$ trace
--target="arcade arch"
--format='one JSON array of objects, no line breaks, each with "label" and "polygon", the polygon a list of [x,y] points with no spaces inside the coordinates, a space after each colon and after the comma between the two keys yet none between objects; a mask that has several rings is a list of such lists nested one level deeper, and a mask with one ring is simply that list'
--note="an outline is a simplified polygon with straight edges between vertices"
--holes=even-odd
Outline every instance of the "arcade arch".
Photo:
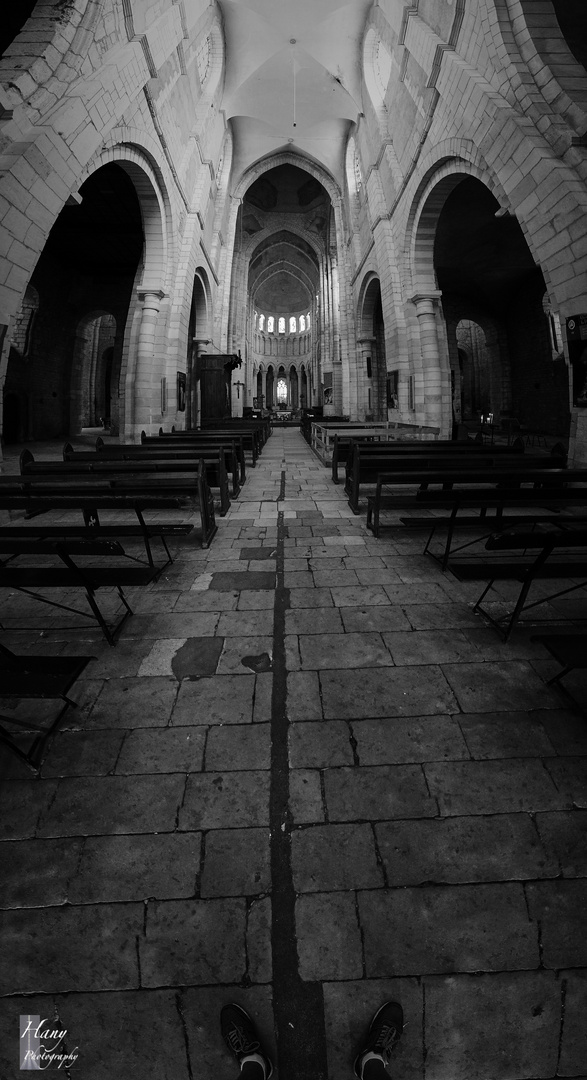
[{"label": "arcade arch", "polygon": [[[480,328],[475,347],[478,363],[479,404],[496,418],[511,415],[541,431],[565,436],[569,423],[568,379],[564,365],[552,365],[551,327],[543,303],[546,286],[542,271],[535,261],[516,217],[502,207],[486,183],[462,162],[440,172],[436,184],[432,176],[413,215],[413,231],[408,233],[412,273],[412,328],[417,344],[414,350],[414,370],[420,385],[420,399],[428,423],[439,424],[446,435],[460,412],[461,380],[456,329],[463,320],[474,320]],[[465,394],[465,402],[471,404],[473,396]],[[461,345],[463,364],[467,350]]]}]

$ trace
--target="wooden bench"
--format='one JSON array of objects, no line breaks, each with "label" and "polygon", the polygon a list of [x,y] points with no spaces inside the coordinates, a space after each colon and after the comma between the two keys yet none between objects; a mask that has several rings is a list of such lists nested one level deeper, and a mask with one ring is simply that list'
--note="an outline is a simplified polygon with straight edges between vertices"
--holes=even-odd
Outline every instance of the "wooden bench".
[{"label": "wooden bench", "polygon": [[195,450],[193,460],[119,460],[97,455],[90,460],[54,461],[36,461],[30,451],[26,449],[21,452],[20,459],[21,478],[47,478],[65,482],[83,479],[89,483],[93,480],[103,479],[113,487],[137,486],[145,490],[152,488],[157,490],[184,491],[187,497],[198,497],[199,464],[202,464],[207,483],[213,482],[220,490],[220,513],[223,517],[230,507],[228,481],[222,448],[202,452]]},{"label": "wooden bench", "polygon": [[192,452],[191,447],[166,447],[162,445],[124,444],[104,444],[102,438],[96,440],[96,450],[75,450],[70,443],[65,443],[63,449],[63,460],[70,462],[125,461],[130,462],[134,461],[152,463],[160,470],[166,463],[170,463],[170,471],[177,471],[176,462],[182,462],[186,468],[196,468],[200,455],[214,455],[219,451],[223,451],[226,474],[231,478],[231,496],[237,498],[246,475],[244,451],[242,444],[234,440],[227,444],[214,439],[204,440],[197,445],[197,453]]},{"label": "wooden bench", "polygon": [[233,429],[221,431],[207,432],[162,432],[157,436],[148,436],[145,432],[141,432],[141,445],[163,448],[167,451],[174,449],[186,452],[202,443],[217,442],[221,445],[225,445],[237,439],[241,441],[244,452],[250,455],[249,465],[256,468],[256,462],[262,451],[262,443],[259,431],[245,431]]},{"label": "wooden bench", "polygon": [[[508,556],[496,559],[480,558],[449,561],[449,568],[460,581],[485,581],[485,586],[473,608],[474,612],[481,612],[507,642],[523,611],[528,611],[541,604],[577,590],[587,585],[587,530],[581,527],[575,528],[564,527],[558,529],[514,530],[492,535],[486,542],[486,550],[493,552],[507,551]],[[520,590],[513,611],[496,618],[481,605],[496,581],[515,581],[520,583]],[[553,592],[527,603],[532,583],[546,580],[560,583]],[[511,552],[523,553],[512,558]],[[560,588],[562,582],[573,582]]]},{"label": "wooden bench", "polygon": [[351,435],[347,437],[336,435],[334,439],[332,461],[332,478],[335,483],[339,482],[338,465],[346,465],[350,458],[352,450],[357,447],[364,461],[370,453],[374,455],[381,453],[389,454],[393,461],[396,455],[422,456],[432,458],[436,455],[442,456],[448,454],[460,457],[467,456],[477,459],[488,455],[492,457],[509,456],[524,452],[525,446],[521,439],[511,446],[500,446],[488,447],[472,440],[466,440],[459,442],[451,440],[442,440],[426,441],[399,439],[383,439],[379,436],[371,436],[366,439],[356,439]]},{"label": "wooden bench", "polygon": [[[56,483],[52,477],[17,477],[0,477],[0,508],[11,511],[21,511],[30,519],[54,511],[81,511],[84,522],[82,537],[90,530],[90,536],[99,535],[92,530],[98,529],[101,537],[137,537],[143,540],[150,565],[154,566],[150,542],[152,537],[160,537],[166,551],[167,559],[171,558],[166,541],[167,537],[183,537],[193,531],[194,525],[161,520],[145,522],[144,512],[177,510],[186,502],[183,490],[171,493],[167,488],[128,488],[124,491],[114,491],[109,482],[95,476],[90,484],[70,481],[66,484]],[[213,500],[201,465],[197,484],[201,543],[204,548],[208,547],[217,531]],[[138,524],[122,522],[104,525],[99,517],[103,511],[114,511],[124,514],[132,514]],[[55,526],[42,526],[44,536],[62,536],[62,524]],[[5,530],[13,537],[18,526],[0,526],[0,536]],[[50,533],[54,527],[59,533]]]},{"label": "wooden bench", "polygon": [[[430,553],[430,544],[437,529],[447,529],[443,553],[440,557],[442,568],[446,569],[455,531],[462,529],[473,529],[482,533],[473,543],[497,530],[519,524],[545,523],[560,519],[561,510],[571,507],[587,507],[587,490],[581,487],[575,488],[570,484],[584,484],[587,479],[587,471],[537,467],[514,472],[499,465],[489,471],[441,472],[433,480],[431,471],[423,473],[428,482],[441,484],[442,490],[421,489],[410,496],[383,493],[388,481],[388,474],[380,474],[375,495],[368,498],[367,527],[371,528],[375,536],[380,536],[380,515],[383,510],[409,509],[419,511],[427,508],[431,511],[448,510],[450,514],[423,518],[417,515],[413,518],[401,516],[404,527],[414,521],[415,527],[427,529],[429,533],[423,553]],[[404,483],[414,483],[414,472],[403,475]],[[395,472],[390,478],[395,487],[401,480]],[[583,520],[573,515],[571,521]]]},{"label": "wooden bench", "polygon": [[[433,454],[429,457],[424,454],[379,454],[368,451],[364,453],[354,448],[347,472],[345,487],[349,505],[355,514],[360,513],[359,499],[362,486],[375,485],[376,509],[384,509],[384,494],[379,483],[379,476],[385,477],[384,484],[390,486],[397,483],[425,486],[429,484],[442,482],[437,478],[444,472],[452,472],[463,482],[475,483],[474,474],[480,475],[480,482],[487,482],[491,471],[511,474],[510,484],[518,483],[514,474],[535,471],[556,473],[561,471],[560,459],[547,456],[526,458],[525,454],[493,455],[488,451],[478,456],[456,455],[449,452]],[[446,485],[454,483],[454,476],[445,481]],[[500,483],[503,478],[499,476],[495,482]]]},{"label": "wooden bench", "polygon": [[[123,587],[143,586],[151,583],[157,576],[157,571],[151,567],[122,565],[114,566],[95,565],[97,561],[126,557],[124,550],[118,542],[104,539],[88,540],[25,539],[2,536],[0,540],[0,556],[7,555],[9,559],[0,563],[0,587],[14,589],[58,609],[95,619],[109,644],[114,645],[116,636],[132,611],[123,592]],[[103,587],[116,589],[125,610],[112,625],[108,625],[96,601],[95,593]],[[39,594],[36,589],[67,589],[82,588],[92,614]],[[18,565],[18,558],[26,556],[30,565]],[[80,564],[79,558],[95,560],[93,564]],[[46,564],[45,559],[53,556],[57,565]]]},{"label": "wooden bench", "polygon": [[[35,772],[39,769],[41,756],[46,742],[69,707],[76,708],[77,704],[67,696],[71,687],[94,656],[40,656],[28,654],[16,655],[0,642],[0,685],[2,698],[9,700],[53,699],[62,701],[62,707],[49,725],[40,725],[34,720],[17,718],[0,712],[0,743],[6,747]],[[36,732],[31,745],[25,750],[17,740],[18,732],[10,731],[15,727],[24,732]]]},{"label": "wooden bench", "polygon": [[216,430],[225,430],[238,429],[258,432],[262,448],[270,437],[272,433],[271,417],[267,416],[254,419],[248,419],[244,417],[233,417],[201,419],[199,431]]}]

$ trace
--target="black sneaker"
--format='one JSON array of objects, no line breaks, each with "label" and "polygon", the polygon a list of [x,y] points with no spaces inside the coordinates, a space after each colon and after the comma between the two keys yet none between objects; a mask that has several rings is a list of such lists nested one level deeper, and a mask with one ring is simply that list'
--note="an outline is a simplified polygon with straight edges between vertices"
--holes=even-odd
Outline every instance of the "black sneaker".
[{"label": "black sneaker", "polygon": [[273,1072],[273,1066],[271,1060],[265,1052],[261,1044],[254,1022],[245,1009],[235,1003],[228,1003],[222,1007],[220,1019],[222,1035],[228,1047],[240,1066],[245,1058],[255,1055],[260,1059],[265,1070],[265,1080],[269,1080]]},{"label": "black sneaker", "polygon": [[355,1076],[361,1080],[365,1056],[370,1053],[378,1055],[383,1061],[385,1068],[389,1063],[392,1051],[399,1040],[403,1030],[403,1011],[400,1004],[389,1000],[376,1012],[372,1020],[365,1040],[354,1062],[354,1068]]}]

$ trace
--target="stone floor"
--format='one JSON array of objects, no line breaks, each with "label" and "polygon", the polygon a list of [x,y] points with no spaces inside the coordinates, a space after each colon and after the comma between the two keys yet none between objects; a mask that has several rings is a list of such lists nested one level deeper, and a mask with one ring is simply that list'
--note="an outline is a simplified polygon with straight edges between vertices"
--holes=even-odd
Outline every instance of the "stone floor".
[{"label": "stone floor", "polygon": [[[155,1077],[177,1080],[234,1080],[237,1070],[220,1038],[218,1016],[222,1003],[234,999],[255,1014],[281,1080],[351,1080],[354,1049],[374,1010],[389,997],[402,1001],[407,1025],[390,1072],[398,1080],[528,1080],[587,1076],[587,737],[585,676],[567,678],[568,695],[545,682],[559,667],[522,627],[506,646],[471,608],[477,589],[460,584],[422,552],[423,537],[397,528],[375,541],[295,429],[276,430],[207,552],[188,541],[176,545],[176,561],[154,585],[132,597],[134,612],[115,648],[22,601],[3,598],[4,641],[39,652],[95,655],[76,688],[79,708],[65,715],[37,779],[5,755],[1,789],[2,869],[2,937],[0,1077],[12,1080],[19,1070],[19,1014],[38,1016],[67,1033],[61,1046],[78,1055],[70,1074],[88,1080]],[[585,598],[536,609],[540,618],[582,617]]]}]

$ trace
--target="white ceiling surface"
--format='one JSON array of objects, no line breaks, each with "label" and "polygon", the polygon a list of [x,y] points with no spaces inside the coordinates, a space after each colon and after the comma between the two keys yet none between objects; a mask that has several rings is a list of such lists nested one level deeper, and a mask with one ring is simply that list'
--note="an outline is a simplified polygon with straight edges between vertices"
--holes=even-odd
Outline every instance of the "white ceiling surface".
[{"label": "white ceiling surface", "polygon": [[[350,0],[349,4],[335,0],[219,0],[224,19],[226,42],[226,74],[223,107],[232,124],[234,139],[234,181],[238,181],[244,170],[258,159],[282,150],[308,155],[323,164],[341,183],[347,130],[361,112],[361,49],[365,20],[373,0]],[[295,77],[295,115],[294,110],[294,73]]]}]

